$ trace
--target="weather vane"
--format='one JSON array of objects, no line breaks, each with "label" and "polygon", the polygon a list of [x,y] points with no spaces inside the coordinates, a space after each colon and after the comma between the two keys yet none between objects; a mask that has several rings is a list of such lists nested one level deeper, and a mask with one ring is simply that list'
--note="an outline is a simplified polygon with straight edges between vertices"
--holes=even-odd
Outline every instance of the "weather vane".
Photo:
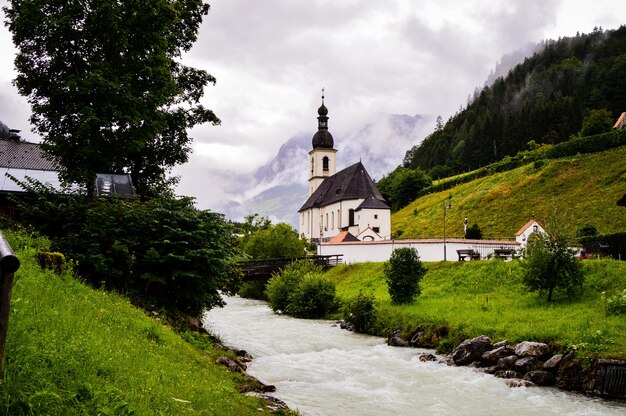
[{"label": "weather vane", "polygon": [[322,100],[322,105],[324,102],[324,97],[325,87],[322,87],[322,98],[321,96]]}]

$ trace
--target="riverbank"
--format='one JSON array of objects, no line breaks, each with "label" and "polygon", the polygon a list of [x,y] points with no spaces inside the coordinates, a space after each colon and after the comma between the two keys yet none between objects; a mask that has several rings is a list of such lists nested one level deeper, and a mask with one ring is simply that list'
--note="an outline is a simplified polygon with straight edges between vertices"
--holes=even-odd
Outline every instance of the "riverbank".
[{"label": "riverbank", "polygon": [[[40,269],[34,258],[42,241],[23,233],[4,232],[21,262],[13,289],[4,377],[0,386],[0,414],[15,415],[40,414],[58,415],[99,414],[133,415],[173,414],[216,415],[231,416],[269,414],[272,408],[261,398],[244,394],[240,391],[243,385],[252,383],[242,373],[228,371],[215,361],[228,354],[214,346],[207,336],[196,333],[177,333],[163,323],[158,312],[151,317],[133,306],[122,296],[92,289],[76,280],[67,271],[60,275]],[[291,414],[283,409],[274,414]]]},{"label": "riverbank", "polygon": [[576,351],[579,356],[616,359],[626,359],[626,321],[623,316],[607,316],[605,299],[602,293],[612,296],[626,288],[626,262],[589,260],[583,262],[586,281],[578,297],[571,300],[562,295],[549,304],[536,294],[529,293],[522,283],[521,265],[517,262],[494,261],[426,263],[428,271],[421,283],[422,294],[410,305],[392,305],[387,291],[382,263],[365,263],[337,266],[325,274],[336,282],[338,298],[342,303],[362,292],[375,298],[376,305],[376,319],[369,332],[373,335],[387,337],[397,329],[407,336],[419,325],[423,333],[421,345],[434,348],[440,352],[449,353],[464,340],[487,334],[493,341],[507,340],[512,343],[527,341],[545,342],[555,353]]}]

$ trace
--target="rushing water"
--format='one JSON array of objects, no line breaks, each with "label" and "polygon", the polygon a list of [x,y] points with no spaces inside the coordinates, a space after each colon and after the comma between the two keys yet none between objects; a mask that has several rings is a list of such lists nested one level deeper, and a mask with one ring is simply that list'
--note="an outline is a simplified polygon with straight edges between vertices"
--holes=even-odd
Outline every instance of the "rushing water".
[{"label": "rushing water", "polygon": [[213,309],[205,316],[204,325],[220,337],[227,345],[246,350],[255,357],[248,367],[248,372],[266,384],[274,384],[278,390],[273,394],[304,415],[340,415],[344,416],[387,415],[556,415],[596,416],[626,415],[626,406],[547,388],[508,388],[503,380],[466,368],[419,361],[418,355],[428,350],[388,347],[383,339],[356,334],[340,329],[328,321],[301,320],[273,314],[264,302],[235,298],[227,298],[227,307]]}]

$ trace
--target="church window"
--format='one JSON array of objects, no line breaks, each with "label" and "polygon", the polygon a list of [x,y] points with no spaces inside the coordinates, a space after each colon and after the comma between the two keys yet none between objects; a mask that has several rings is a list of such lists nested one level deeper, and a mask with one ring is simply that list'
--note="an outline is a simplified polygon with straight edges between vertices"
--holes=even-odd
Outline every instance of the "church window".
[{"label": "church window", "polygon": [[354,209],[350,209],[349,212],[349,226],[354,226],[355,224]]},{"label": "church window", "polygon": [[378,227],[373,227],[373,231],[377,233],[381,232],[380,231],[380,228]]},{"label": "church window", "polygon": [[374,219],[378,219],[378,214],[374,214]]},{"label": "church window", "polygon": [[322,160],[323,166],[323,170],[324,172],[328,172],[329,170],[329,159],[326,155]]},{"label": "church window", "polygon": [[311,158],[311,173],[313,176],[314,170],[314,158]]},{"label": "church window", "polygon": [[335,227],[335,219],[334,212],[335,211],[331,212],[331,229],[334,229]]}]

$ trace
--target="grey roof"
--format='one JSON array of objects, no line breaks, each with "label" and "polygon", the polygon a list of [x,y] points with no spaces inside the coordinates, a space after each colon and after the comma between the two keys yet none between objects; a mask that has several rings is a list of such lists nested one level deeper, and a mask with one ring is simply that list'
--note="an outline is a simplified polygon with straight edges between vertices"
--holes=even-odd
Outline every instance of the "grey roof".
[{"label": "grey roof", "polygon": [[357,211],[364,209],[390,209],[390,207],[384,200],[378,199],[372,195],[365,200],[356,208],[356,212]]},{"label": "grey roof", "polygon": [[56,165],[54,161],[42,155],[39,144],[21,141],[16,139],[0,139],[0,167],[4,168],[34,170],[57,171]]},{"label": "grey roof", "polygon": [[387,209],[389,208],[384,199],[377,189],[374,183],[361,162],[357,163],[346,168],[332,176],[325,179],[299,210],[299,212],[310,208],[326,206],[343,200],[368,199],[372,198],[378,200],[375,204],[383,203]]}]

